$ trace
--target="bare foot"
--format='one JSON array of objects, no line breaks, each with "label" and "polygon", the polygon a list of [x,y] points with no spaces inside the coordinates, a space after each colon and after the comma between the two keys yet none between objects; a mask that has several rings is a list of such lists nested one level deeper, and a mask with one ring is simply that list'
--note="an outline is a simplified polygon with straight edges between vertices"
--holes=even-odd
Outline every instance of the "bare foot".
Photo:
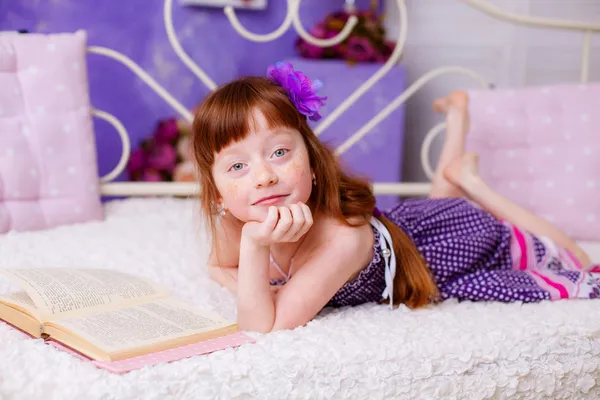
[{"label": "bare foot", "polygon": [[462,112],[467,111],[468,105],[468,94],[464,91],[454,91],[447,96],[436,99],[433,103],[433,109],[435,112],[442,113],[446,114],[450,109],[456,109]]},{"label": "bare foot", "polygon": [[454,160],[445,168],[444,173],[445,178],[453,184],[461,189],[467,196],[472,197],[476,194],[477,187],[482,183],[479,173],[478,167],[479,161],[479,156],[474,153],[464,153],[461,157]]},{"label": "bare foot", "polygon": [[462,91],[455,91],[445,97],[434,100],[433,107],[435,111],[446,114],[446,134],[444,144],[432,183],[433,185],[430,195],[431,198],[460,197],[466,197],[464,191],[454,183],[448,180],[444,175],[444,171],[456,158],[460,158],[463,153],[465,140],[469,127],[468,104],[468,96],[466,92]]}]

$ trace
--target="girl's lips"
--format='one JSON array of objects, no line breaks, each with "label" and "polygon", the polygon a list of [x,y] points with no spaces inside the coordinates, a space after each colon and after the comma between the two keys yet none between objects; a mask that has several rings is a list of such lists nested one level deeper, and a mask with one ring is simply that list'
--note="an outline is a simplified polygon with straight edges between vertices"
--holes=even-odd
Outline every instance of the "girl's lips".
[{"label": "girl's lips", "polygon": [[254,203],[254,205],[274,205],[280,203],[283,199],[287,197],[289,195],[277,195],[273,196],[269,196],[261,199]]}]

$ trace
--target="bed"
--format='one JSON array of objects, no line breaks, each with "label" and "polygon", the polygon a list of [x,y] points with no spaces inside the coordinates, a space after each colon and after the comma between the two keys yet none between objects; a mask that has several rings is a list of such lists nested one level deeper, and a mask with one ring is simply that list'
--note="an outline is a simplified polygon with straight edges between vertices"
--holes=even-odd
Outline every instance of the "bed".
[{"label": "bed", "polygon": [[[343,309],[326,309],[305,327],[263,335],[248,332],[257,342],[236,348],[134,371],[124,375],[111,374],[44,344],[41,340],[31,340],[18,331],[0,323],[0,398],[112,399],[193,398],[337,398],[462,399],[513,398],[594,399],[600,397],[600,308],[597,301],[569,300],[534,304],[460,303],[450,301],[415,312],[402,307],[395,310],[373,304]],[[185,300],[235,320],[235,297],[211,280],[201,266],[207,255],[206,237],[198,213],[199,205],[192,195],[199,189],[193,184],[171,183],[110,182],[126,164],[130,146],[124,128],[115,122],[123,140],[124,155],[114,171],[102,178],[102,194],[126,197],[105,203],[106,220],[37,231],[13,233],[0,237],[0,260],[9,266],[100,266],[142,275],[159,282]],[[474,72],[458,68],[441,68],[420,79],[337,150],[341,153],[359,140],[381,119],[401,104],[431,77],[448,72],[467,73],[485,85],[485,81]],[[289,14],[281,29],[271,35],[257,36],[244,31],[231,8],[224,10],[235,28],[252,40],[269,41],[292,25],[306,37],[294,11],[298,0],[288,0]],[[567,28],[561,23],[508,14],[480,0],[467,0],[470,5],[495,16],[521,23]],[[417,183],[375,183],[375,192],[420,197],[428,192],[429,182]],[[379,70],[382,75],[398,58],[406,38],[407,14],[403,0],[398,0],[402,30],[395,55]],[[182,52],[170,26],[170,0],[165,0],[165,17],[168,35],[185,63],[203,80],[202,71]],[[320,133],[378,77],[374,76],[317,127]],[[146,74],[141,75],[157,92],[188,120],[192,116]],[[433,128],[423,145],[423,167],[430,170],[427,153],[432,140],[444,125]],[[600,262],[600,242],[582,243],[595,261]],[[105,54],[135,69],[131,61],[106,49],[92,48],[93,52]],[[585,32],[600,31],[600,26],[582,26]],[[8,290],[7,282],[1,282],[0,291]],[[587,79],[584,66],[581,80]]]}]

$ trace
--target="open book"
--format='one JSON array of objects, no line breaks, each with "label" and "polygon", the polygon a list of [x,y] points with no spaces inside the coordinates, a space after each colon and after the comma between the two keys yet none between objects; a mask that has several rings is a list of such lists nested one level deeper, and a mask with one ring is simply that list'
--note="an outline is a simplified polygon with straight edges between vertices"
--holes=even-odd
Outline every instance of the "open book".
[{"label": "open book", "polygon": [[35,337],[58,342],[94,360],[113,361],[144,355],[225,336],[238,331],[238,325],[214,314],[199,310],[170,296],[165,289],[147,280],[117,271],[94,269],[58,269],[5,269],[0,272],[22,287],[23,291],[0,295],[0,319]]}]

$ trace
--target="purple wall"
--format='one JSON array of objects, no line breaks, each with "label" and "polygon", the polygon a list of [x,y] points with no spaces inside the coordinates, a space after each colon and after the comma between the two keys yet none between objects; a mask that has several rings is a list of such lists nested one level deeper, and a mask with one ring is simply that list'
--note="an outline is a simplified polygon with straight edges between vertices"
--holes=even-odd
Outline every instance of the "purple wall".
[{"label": "purple wall", "polygon": [[[94,1],[88,0],[67,0],[57,1],[19,0],[0,2],[0,30],[26,29],[41,33],[67,32],[83,29],[87,31],[89,45],[109,47],[128,55],[187,107],[191,109],[199,103],[208,90],[179,60],[168,42],[163,24],[163,1],[157,0]],[[293,43],[297,36],[293,28],[275,42],[255,43],[240,37],[229,24],[221,9],[205,7],[184,7],[174,0],[173,17],[177,35],[187,53],[219,85],[239,75],[254,74],[264,75],[267,65],[281,59],[295,57]],[[92,54],[88,58],[91,99],[94,107],[112,114],[121,120],[129,132],[134,146],[146,135],[150,135],[158,119],[174,116],[176,112],[120,63]],[[239,19],[250,30],[257,33],[271,32],[280,25],[286,13],[286,2],[282,0],[270,0],[267,10],[237,12]],[[100,175],[109,172],[118,161],[121,151],[118,135],[111,126],[100,120],[95,120]],[[339,9],[343,4],[343,0],[303,0],[301,10],[303,25],[308,29],[329,11]],[[386,123],[393,123],[394,144],[400,142],[403,120],[403,111],[399,111],[393,120],[391,116]],[[400,92],[404,83],[403,69],[396,81],[392,81],[392,92],[383,95],[384,103]],[[401,148],[395,146],[392,176],[399,177]],[[353,122],[351,127],[339,126],[346,131],[359,128]],[[380,93],[377,111],[383,107]],[[361,0],[358,5],[369,5],[369,0]],[[373,65],[366,68],[373,71],[381,65]],[[348,88],[341,80],[338,85]],[[366,76],[362,70],[357,76]]]}]

